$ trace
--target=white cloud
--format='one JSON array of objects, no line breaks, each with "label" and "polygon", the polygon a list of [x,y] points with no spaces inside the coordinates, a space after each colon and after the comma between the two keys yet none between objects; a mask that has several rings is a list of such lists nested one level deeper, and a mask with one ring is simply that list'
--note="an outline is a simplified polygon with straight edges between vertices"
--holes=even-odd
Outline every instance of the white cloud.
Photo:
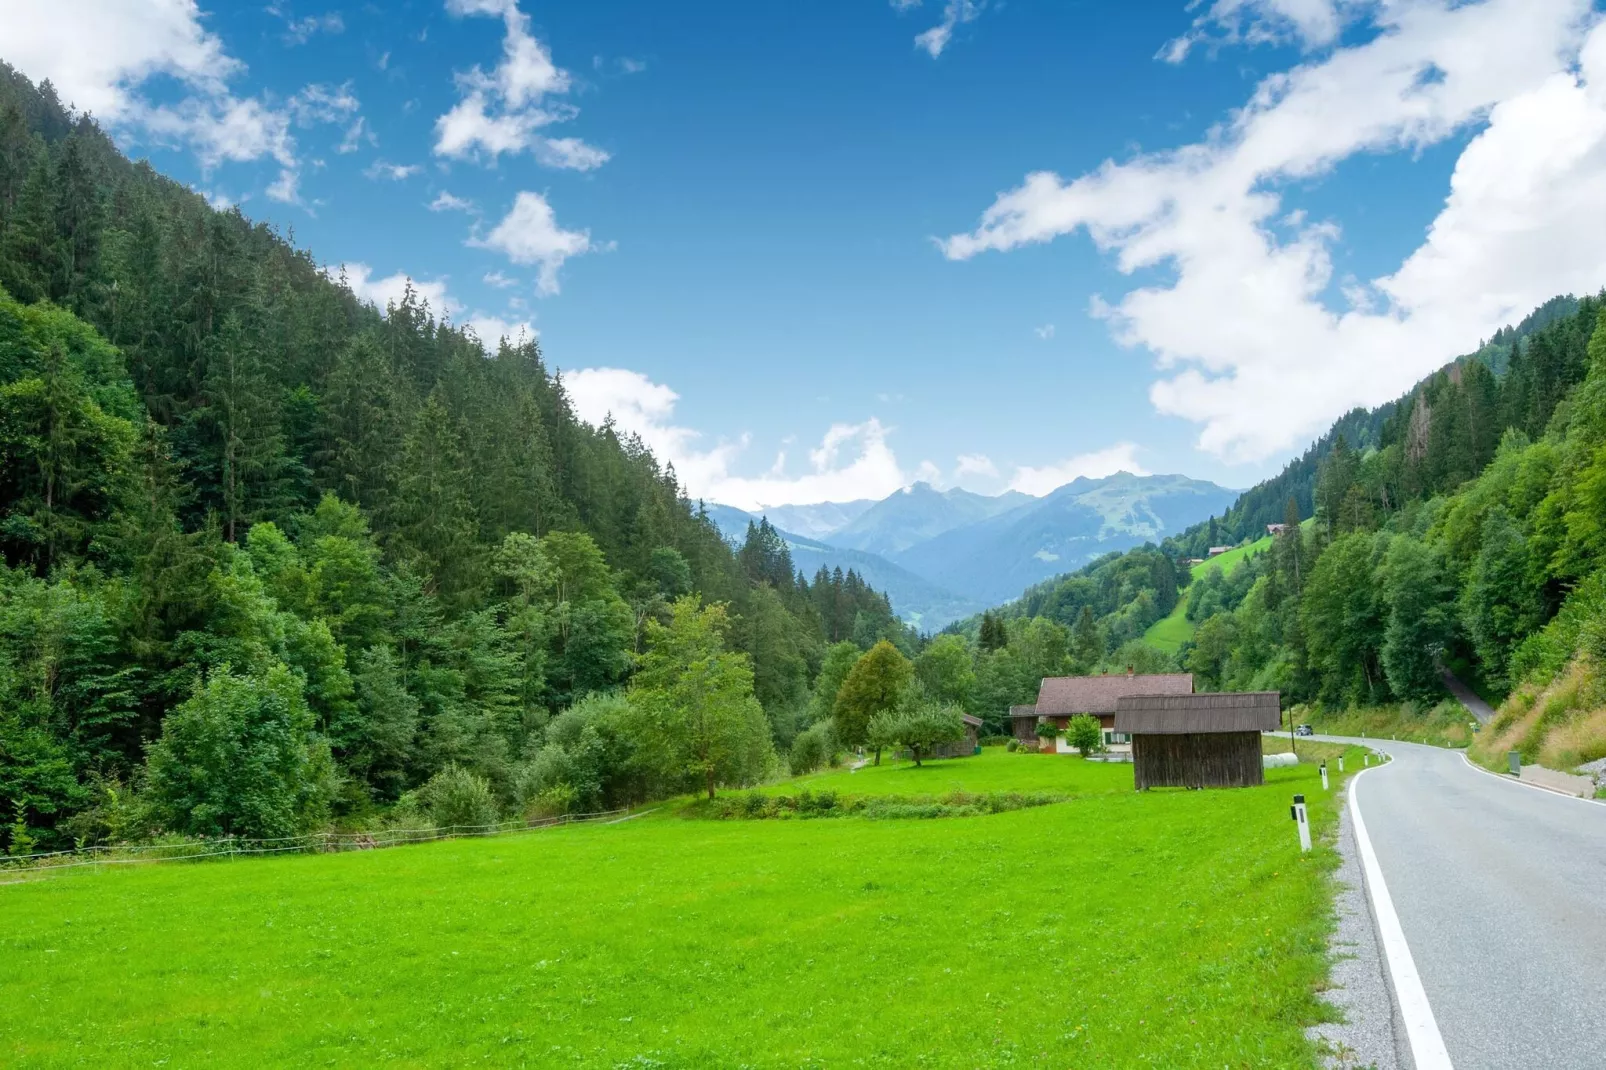
[{"label": "white cloud", "polygon": [[433,212],[452,211],[471,211],[474,207],[473,202],[456,196],[443,189],[428,206],[429,210]]},{"label": "white cloud", "polygon": [[1095,451],[1078,455],[1058,463],[1041,467],[1021,466],[1016,469],[1008,488],[1036,496],[1042,496],[1080,477],[1099,478],[1123,471],[1138,475],[1146,475],[1147,471],[1136,459],[1137,447],[1128,441]]},{"label": "white cloud", "polygon": [[1034,328],[1034,332],[1039,339],[1044,340],[1048,340],[1054,337],[1056,329],[1054,324],[1050,323]]},{"label": "white cloud", "polygon": [[376,161],[363,171],[364,175],[370,179],[398,181],[404,180],[422,171],[422,165],[403,165],[391,163],[381,159]]},{"label": "white cloud", "polygon": [[794,475],[787,475],[784,454],[763,476],[747,477],[733,474],[732,467],[748,446],[747,438],[704,446],[701,433],[672,423],[677,393],[635,371],[613,368],[588,368],[564,376],[564,383],[579,418],[595,425],[611,414],[621,431],[638,434],[662,461],[672,462],[681,481],[691,496],[749,509],[789,504],[886,496],[909,482],[887,443],[888,430],[873,417],[862,424],[834,424],[810,453],[808,469]]},{"label": "white cloud", "polygon": [[971,454],[958,456],[955,474],[959,480],[969,476],[995,477],[999,474],[997,467],[989,457],[981,454]]},{"label": "white cloud", "polygon": [[[944,0],[941,19],[938,24],[917,35],[914,40],[916,47],[923,49],[933,58],[938,58],[950,43],[957,27],[977,19],[983,10],[986,0]],[[908,11],[921,6],[923,0],[891,0],[891,7],[900,12]]]},{"label": "white cloud", "polygon": [[461,311],[463,306],[447,292],[446,279],[424,280],[413,278],[403,271],[381,278],[375,278],[370,266],[361,262],[350,262],[333,269],[325,269],[325,275],[338,279],[343,273],[348,286],[354,295],[383,311],[393,304],[400,304],[409,285],[429,305],[436,317],[450,317]]},{"label": "white cloud", "polygon": [[[295,166],[295,154],[288,115],[258,100],[238,99],[228,89],[228,81],[243,70],[243,64],[226,53],[221,39],[202,25],[203,14],[194,0],[75,0],[69,13],[55,0],[7,0],[4,13],[3,48],[6,60],[37,82],[49,78],[63,101],[91,114],[125,140],[191,147],[207,170],[222,162],[275,158],[285,169]],[[173,103],[153,104],[139,90],[156,77],[172,78],[187,94]]]},{"label": "white cloud", "polygon": [[[1194,145],[1104,166],[1069,182],[1040,171],[996,199],[973,232],[947,238],[942,248],[953,259],[1045,241],[1084,228],[1124,273],[1161,267],[1167,279],[1131,290],[1112,305],[1095,296],[1091,310],[1109,321],[1121,343],[1148,347],[1166,375],[1150,388],[1157,409],[1200,423],[1199,446],[1231,460],[1260,460],[1296,445],[1352,406],[1379,404],[1557,292],[1593,292],[1606,276],[1606,110],[1606,36],[1586,0],[1425,0],[1376,7],[1379,33],[1261,82],[1248,104]],[[1417,150],[1482,124],[1457,161],[1447,200],[1423,242],[1394,272],[1365,283],[1343,280],[1351,300],[1334,309],[1332,249],[1342,236],[1337,225],[1290,214],[1283,201],[1357,153]]]},{"label": "white cloud", "polygon": [[320,123],[343,123],[358,112],[360,104],[351,87],[352,83],[348,82],[338,86],[318,83],[306,85],[287,101],[288,109],[298,125],[309,126]]},{"label": "white cloud", "polygon": [[503,337],[515,344],[538,337],[538,332],[529,321],[507,319],[495,316],[476,313],[466,318],[466,325],[473,330],[487,352],[494,353]]},{"label": "white cloud", "polygon": [[574,118],[579,110],[567,102],[544,103],[546,97],[565,94],[573,84],[568,72],[556,66],[547,47],[531,34],[529,19],[512,0],[447,0],[447,11],[456,16],[490,15],[502,18],[505,29],[502,60],[489,74],[477,66],[455,76],[462,98],[436,121],[435,154],[457,159],[488,155],[493,162],[502,153],[530,152],[545,166],[567,169],[590,170],[609,160],[609,154],[576,138],[551,139],[538,132],[546,126]]},{"label": "white cloud", "polygon": [[484,275],[482,281],[486,284],[501,289],[509,288],[518,285],[518,280],[510,277],[499,271],[493,271]]},{"label": "white cloud", "polygon": [[359,116],[356,121],[348,127],[342,140],[336,148],[336,152],[340,154],[347,154],[357,151],[365,140],[370,145],[377,145],[378,141],[377,137],[367,126],[366,118]]},{"label": "white cloud", "polygon": [[538,266],[537,290],[546,296],[559,292],[558,272],[566,259],[595,249],[587,231],[566,231],[558,225],[552,208],[541,194],[525,191],[518,193],[512,208],[485,239],[471,238],[468,244],[500,251],[516,264]]},{"label": "white cloud", "polygon": [[304,44],[317,33],[340,34],[345,28],[342,16],[337,12],[330,12],[320,16],[309,16],[288,21],[284,38],[286,43],[292,45]]},{"label": "white cloud", "polygon": [[283,203],[297,205],[301,203],[299,193],[299,172],[294,168],[286,167],[281,170],[277,179],[266,188],[266,194],[269,199]]},{"label": "white cloud", "polygon": [[1279,44],[1294,40],[1307,49],[1324,47],[1334,42],[1346,23],[1362,14],[1375,0],[1215,0],[1194,21],[1188,33],[1168,43],[1159,55],[1168,62],[1181,62],[1195,44]]}]

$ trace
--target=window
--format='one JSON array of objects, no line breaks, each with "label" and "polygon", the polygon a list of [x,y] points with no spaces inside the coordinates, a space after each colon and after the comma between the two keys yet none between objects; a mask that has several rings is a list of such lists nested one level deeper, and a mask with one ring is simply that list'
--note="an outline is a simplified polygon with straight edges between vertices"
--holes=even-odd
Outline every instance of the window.
[{"label": "window", "polygon": [[1131,737],[1129,733],[1123,733],[1112,731],[1104,731],[1104,741],[1106,745],[1119,744],[1127,744],[1131,742]]}]

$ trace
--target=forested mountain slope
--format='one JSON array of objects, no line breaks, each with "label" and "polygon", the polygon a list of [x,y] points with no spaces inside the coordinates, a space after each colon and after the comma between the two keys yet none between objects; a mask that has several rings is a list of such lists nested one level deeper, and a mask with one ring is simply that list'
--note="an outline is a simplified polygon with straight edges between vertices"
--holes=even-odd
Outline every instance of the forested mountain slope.
[{"label": "forested mountain slope", "polygon": [[[1096,627],[1108,641],[1125,640],[1178,596],[1197,631],[1177,657],[1205,689],[1279,689],[1286,700],[1365,705],[1404,700],[1430,704],[1442,698],[1440,666],[1455,665],[1497,696],[1514,690],[1497,726],[1504,742],[1566,765],[1606,756],[1606,722],[1586,716],[1606,704],[1606,418],[1606,298],[1557,298],[1470,356],[1453,361],[1400,399],[1370,412],[1352,412],[1282,474],[1248,492],[1224,515],[1154,548],[1139,549],[1031,589],[996,615]],[[1178,595],[1165,563],[1202,554],[1206,546],[1262,535],[1270,521],[1287,522],[1290,531],[1230,572],[1208,570]]]},{"label": "forested mountain slope", "polygon": [[[884,598],[852,574],[799,578],[783,543],[732,548],[641,441],[579,422],[535,340],[493,347],[437,317],[414,293],[381,314],[278,235],[125,158],[91,121],[68,114],[52,93],[0,64],[0,808],[0,849],[100,836],[129,815],[130,784],[150,807],[139,820],[179,832],[267,832],[384,804],[448,771],[488,788],[504,808],[552,791],[557,804],[593,805],[707,778],[750,780],[791,737],[828,644],[845,638],[911,640]],[[679,663],[719,664],[732,745],[707,770],[670,744]],[[647,697],[630,716],[591,707],[548,733],[548,720],[586,695],[622,686],[638,668]],[[704,611],[676,600],[693,593],[728,608]]]}]

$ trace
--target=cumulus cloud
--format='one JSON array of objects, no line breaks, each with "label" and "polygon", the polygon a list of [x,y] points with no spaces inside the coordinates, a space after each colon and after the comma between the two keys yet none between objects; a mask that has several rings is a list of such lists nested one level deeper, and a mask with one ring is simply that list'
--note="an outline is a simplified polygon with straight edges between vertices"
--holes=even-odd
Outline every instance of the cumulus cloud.
[{"label": "cumulus cloud", "polygon": [[481,280],[486,284],[499,289],[506,289],[518,285],[518,280],[508,276],[498,270],[486,273]]},{"label": "cumulus cloud", "polygon": [[1123,471],[1138,475],[1147,475],[1147,470],[1136,460],[1137,446],[1128,442],[1121,442],[1103,449],[1074,456],[1056,464],[1040,467],[1022,466],[1017,468],[1009,484],[1009,489],[1036,496],[1042,496],[1080,477],[1099,478]]},{"label": "cumulus cloud", "polygon": [[[974,21],[981,13],[985,5],[985,0],[944,0],[941,17],[938,24],[917,35],[914,40],[915,46],[927,52],[933,58],[938,58],[951,42],[954,32],[958,26]],[[892,7],[901,13],[922,6],[922,0],[891,0]]]},{"label": "cumulus cloud", "polygon": [[1294,42],[1308,49],[1327,46],[1336,40],[1345,24],[1363,14],[1374,0],[1214,0],[1195,20],[1187,33],[1167,44],[1159,55],[1169,62],[1181,62],[1195,45],[1258,44],[1279,44]]},{"label": "cumulus cloud", "polygon": [[[1260,460],[1299,444],[1345,410],[1392,399],[1422,376],[1558,292],[1593,292],[1606,276],[1606,80],[1606,34],[1587,0],[1426,0],[1376,6],[1374,35],[1263,80],[1247,103],[1194,145],[1106,164],[1071,181],[1040,171],[997,198],[973,231],[948,237],[941,248],[953,260],[1045,241],[1083,229],[1125,274],[1160,267],[1164,280],[1133,289],[1112,303],[1094,296],[1090,310],[1106,319],[1120,342],[1150,349],[1164,375],[1149,392],[1156,409],[1200,423],[1199,446],[1230,460]],[[1477,129],[1456,163],[1447,199],[1423,241],[1392,274],[1343,286],[1344,300],[1334,301],[1332,250],[1343,234],[1333,220],[1312,221],[1284,205],[1292,183],[1311,185],[1356,154],[1419,150],[1470,129]],[[1276,4],[1237,4],[1241,15],[1280,10]]]},{"label": "cumulus cloud", "polygon": [[318,33],[337,34],[343,32],[345,28],[342,16],[337,12],[331,12],[321,15],[288,20],[283,38],[286,43],[293,46],[305,43]]},{"label": "cumulus cloud", "polygon": [[558,225],[553,209],[542,194],[525,191],[518,194],[510,211],[484,239],[470,238],[469,245],[500,251],[516,264],[537,266],[537,288],[544,296],[559,293],[558,271],[566,259],[591,251],[595,248],[587,231],[568,231]]},{"label": "cumulus cloud", "polygon": [[455,196],[448,191],[442,190],[428,206],[429,210],[433,212],[452,211],[471,211],[474,206],[471,201]]},{"label": "cumulus cloud", "polygon": [[576,138],[549,138],[540,132],[546,126],[574,118],[579,110],[565,101],[548,102],[546,98],[566,94],[573,84],[568,72],[556,66],[546,45],[531,34],[529,17],[520,11],[515,0],[447,0],[446,9],[455,16],[500,16],[505,28],[502,59],[490,73],[477,66],[455,76],[462,98],[436,121],[435,154],[452,158],[487,156],[493,161],[503,153],[531,152],[543,166],[565,169],[590,170],[609,160],[609,154]]},{"label": "cumulus cloud", "polygon": [[320,123],[344,123],[358,112],[361,104],[352,89],[351,82],[336,86],[318,83],[306,85],[287,101],[288,109],[299,126],[310,126]]},{"label": "cumulus cloud", "polygon": [[748,448],[748,438],[706,444],[701,433],[674,423],[674,409],[679,397],[671,388],[634,371],[615,368],[588,368],[565,375],[564,382],[578,417],[596,426],[611,415],[621,432],[638,434],[662,461],[672,462],[689,495],[748,509],[780,505],[886,496],[909,482],[887,441],[888,429],[873,417],[862,423],[832,425],[809,455],[807,468],[790,474],[784,454],[762,476],[750,477],[735,474],[732,468]]},{"label": "cumulus cloud", "polygon": [[412,277],[404,271],[383,277],[376,277],[369,265],[361,262],[348,262],[335,269],[326,269],[325,274],[337,279],[343,274],[347,284],[354,295],[383,311],[392,305],[400,305],[408,285],[427,303],[436,316],[449,317],[461,311],[463,305],[450,295],[447,289],[446,279],[425,280]]},{"label": "cumulus cloud", "polygon": [[1034,328],[1034,332],[1039,339],[1044,340],[1048,340],[1054,337],[1056,330],[1055,325],[1051,323]]},{"label": "cumulus cloud", "polygon": [[528,320],[513,320],[486,314],[476,313],[467,317],[465,322],[474,332],[487,352],[494,352],[503,337],[515,344],[538,337],[538,332]]},{"label": "cumulus cloud", "polygon": [[381,159],[376,161],[363,171],[364,175],[370,179],[381,180],[399,181],[404,180],[422,171],[422,165],[403,165],[392,163]]}]

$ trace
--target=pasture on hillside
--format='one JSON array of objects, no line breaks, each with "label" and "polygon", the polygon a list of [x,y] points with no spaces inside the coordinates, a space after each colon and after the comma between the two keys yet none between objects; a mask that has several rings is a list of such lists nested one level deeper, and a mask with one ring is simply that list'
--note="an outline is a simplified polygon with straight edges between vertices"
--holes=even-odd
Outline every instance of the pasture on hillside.
[{"label": "pasture on hillside", "polygon": [[[1186,588],[1172,612],[1149,627],[1142,638],[1145,642],[1169,654],[1175,654],[1186,640],[1192,639],[1196,624],[1186,618]],[[1270,548],[1273,540],[1270,535],[1211,558],[1193,568],[1193,579],[1197,581],[1205,572],[1219,570],[1228,576],[1243,561]]]},{"label": "pasture on hillside", "polygon": [[[363,852],[62,872],[0,887],[0,1061],[23,1066],[463,1065],[645,1067],[1315,1066],[1303,1028],[1321,1016],[1333,851],[1299,855],[1287,803],[1296,790],[1308,795],[1318,835],[1333,825],[1336,808],[1310,765],[1269,771],[1266,787],[1231,791],[1113,791],[1008,814],[932,820],[708,820],[687,818],[673,805],[625,822]],[[1072,757],[1004,755],[930,762],[929,776],[960,780],[968,790],[1008,790],[1021,769],[1074,786],[1130,767],[1099,767]],[[852,774],[857,785],[929,773],[891,765]]]},{"label": "pasture on hillside", "polygon": [[857,795],[937,796],[955,792],[1052,792],[1074,797],[1133,790],[1133,777],[1131,764],[1084,761],[1063,755],[1007,751],[1003,746],[986,746],[974,757],[925,761],[918,767],[911,761],[884,754],[881,766],[868,765],[861,769],[836,768],[790,779],[758,789],[766,793],[793,795],[802,790]]}]

